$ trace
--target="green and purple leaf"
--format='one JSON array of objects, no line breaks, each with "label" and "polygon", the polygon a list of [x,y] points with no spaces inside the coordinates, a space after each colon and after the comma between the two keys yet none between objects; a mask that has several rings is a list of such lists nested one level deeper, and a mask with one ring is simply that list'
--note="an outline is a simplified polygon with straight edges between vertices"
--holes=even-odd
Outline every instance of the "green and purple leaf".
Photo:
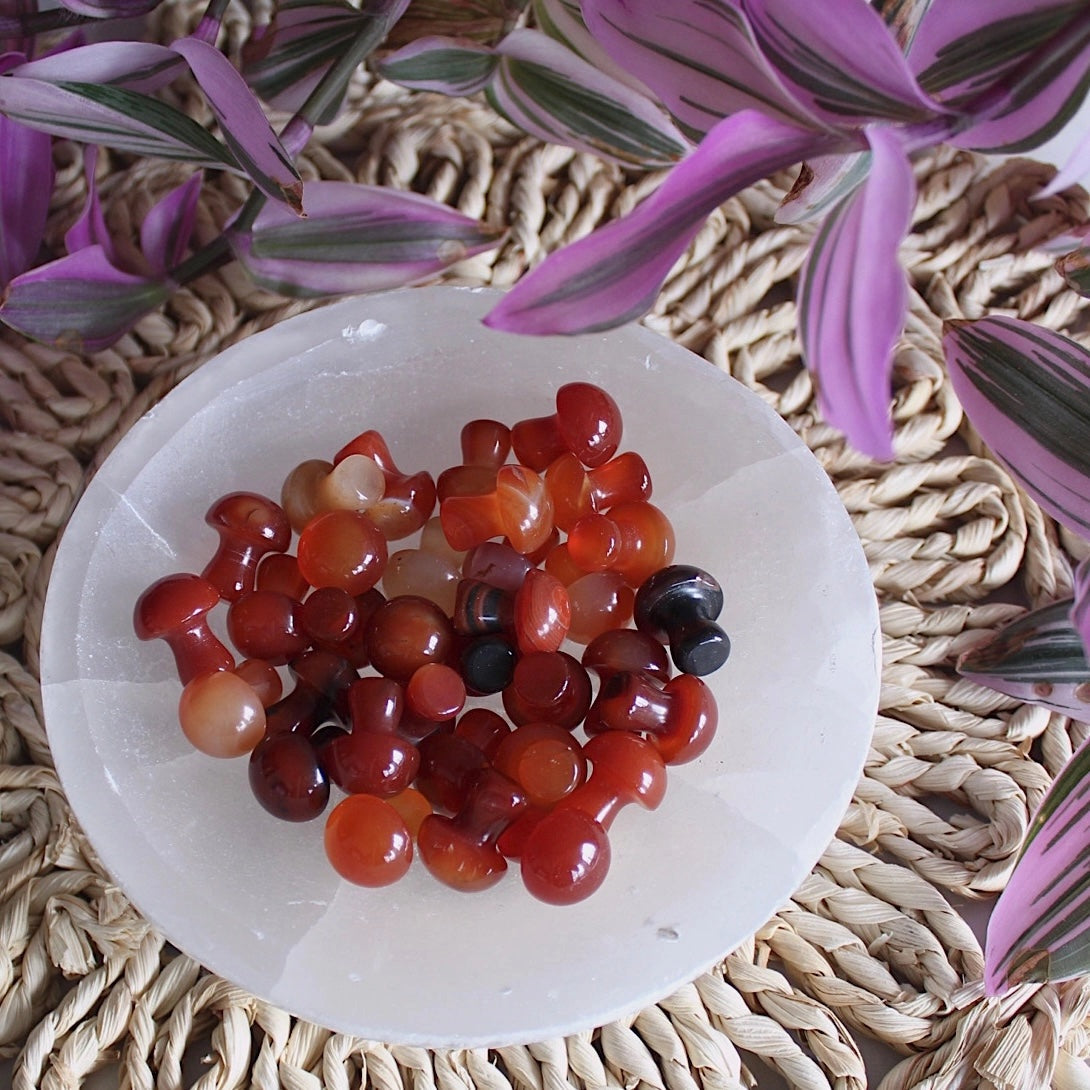
[{"label": "green and purple leaf", "polygon": [[80,352],[93,352],[111,345],[145,314],[157,308],[169,297],[170,288],[164,283],[126,273],[116,268],[100,246],[94,245],[20,275],[9,284],[0,303],[0,320],[24,335],[46,343]]},{"label": "green and purple leaf", "polygon": [[381,290],[413,283],[431,277],[457,261],[495,247],[502,233],[418,194],[338,181],[314,181],[307,184],[308,217],[300,220],[281,205],[265,205],[250,231],[230,236],[234,253],[257,282],[284,295],[311,297]]},{"label": "green and purple leaf", "polygon": [[515,125],[543,140],[575,148],[625,164],[644,167],[665,166],[678,160],[691,146],[657,104],[606,74],[538,30],[514,30],[499,45],[491,49],[465,40],[423,38],[405,47],[378,64],[380,75],[407,87],[461,96],[484,89],[493,107]]},{"label": "green and purple leaf", "polygon": [[590,32],[586,25],[578,0],[533,0],[531,7],[534,23],[537,28],[601,71],[638,92],[652,99],[656,98],[655,93],[632,72],[617,63]]},{"label": "green and purple leaf", "polygon": [[149,93],[164,87],[184,71],[184,61],[168,47],[146,42],[123,42],[105,41],[79,46],[23,64],[13,70],[13,77],[43,80],[52,83],[75,82],[119,86],[135,92]]},{"label": "green and purple leaf", "polygon": [[867,129],[871,147],[870,173],[858,189],[829,214],[813,242],[801,274],[798,292],[799,329],[805,363],[815,375],[819,402],[826,419],[845,433],[856,448],[874,459],[887,460],[893,456],[890,411],[893,350],[903,330],[907,301],[907,278],[897,255],[910,223],[916,192],[912,168],[895,132],[882,126]]},{"label": "green and purple leaf", "polygon": [[982,92],[960,105],[975,118],[972,124],[948,138],[953,145],[984,152],[1015,153],[1034,149],[1058,133],[1076,113],[1090,87],[1090,13],[1084,4],[1078,4],[1076,12],[1039,46]]},{"label": "green and purple leaf", "polygon": [[911,122],[934,116],[935,105],[919,86],[895,38],[879,14],[861,0],[824,0],[819,4],[785,0],[740,0],[760,50],[797,101],[832,126],[857,126],[874,121]]},{"label": "green and purple leaf", "polygon": [[140,17],[155,9],[162,0],[62,0],[62,6],[76,13],[98,19],[117,18],[127,19]]},{"label": "green and purple leaf", "polygon": [[141,250],[151,269],[158,275],[165,278],[182,260],[188,248],[196,222],[196,215],[202,180],[201,174],[197,171],[186,181],[168,193],[151,208],[141,224],[140,237]]},{"label": "green and purple leaf", "polygon": [[938,100],[955,107],[967,104],[975,97],[1004,81],[1037,50],[1063,29],[1074,15],[1085,8],[1081,0],[990,0],[986,6],[968,4],[963,0],[930,0],[925,17],[919,22],[907,52],[909,63],[922,88]]},{"label": "green and purple leaf", "polygon": [[95,177],[98,154],[98,146],[88,145],[84,147],[84,170],[87,193],[83,211],[65,234],[65,246],[69,254],[94,246],[100,246],[109,261],[117,265],[117,255],[103,215]]},{"label": "green and purple leaf", "polygon": [[645,167],[664,166],[674,163],[692,147],[658,105],[597,69],[542,33],[524,28],[512,32],[494,49],[501,61],[485,92],[492,106],[523,130],[542,139],[586,151],[624,164]]},{"label": "green and purple leaf", "polygon": [[433,92],[451,96],[468,96],[481,91],[489,84],[500,62],[492,49],[471,40],[430,36],[420,38],[384,58],[375,65],[377,72],[384,78],[410,89]]},{"label": "green and purple leaf", "polygon": [[1090,554],[1077,565],[1074,578],[1074,598],[1071,610],[1070,619],[1082,642],[1084,651],[1090,647]]},{"label": "green and purple leaf", "polygon": [[[261,98],[278,109],[293,113],[301,106],[325,73],[367,26],[371,17],[350,4],[339,0],[291,0],[278,6],[272,22],[243,46],[241,71],[247,83]],[[329,123],[337,111],[340,102],[334,101],[315,122],[319,124]]]},{"label": "green and purple leaf", "polygon": [[1070,339],[1032,323],[1005,317],[990,317],[975,321],[949,321],[943,343],[952,385],[971,423],[998,459],[1047,513],[1078,535],[1090,535],[1090,352]]},{"label": "green and purple leaf", "polygon": [[791,96],[757,46],[745,15],[734,0],[672,0],[670,4],[632,3],[628,0],[581,0],[583,18],[592,35],[620,67],[639,76],[690,135],[698,137],[706,133],[723,118],[747,109],[759,110],[772,117],[802,125],[812,125],[817,119]]},{"label": "green and purple leaf", "polygon": [[194,38],[175,41],[170,48],[186,61],[217,118],[225,141],[240,166],[262,192],[275,200],[282,201],[302,215],[302,181],[297,169],[270,125],[258,101],[239,72],[221,52],[212,45]]},{"label": "green and purple leaf", "polygon": [[611,328],[639,317],[652,307],[663,282],[710,212],[742,189],[773,172],[812,156],[832,152],[840,139],[833,134],[812,132],[754,111],[744,111],[721,122],[706,136],[697,149],[672,169],[660,187],[629,213],[553,254],[521,280],[483,320],[492,328],[532,334],[578,333]]},{"label": "green and purple leaf", "polygon": [[527,0],[411,0],[404,14],[391,29],[386,42],[391,48],[399,48],[422,37],[431,36],[454,37],[471,40],[483,45],[494,45],[514,27],[527,4]]},{"label": "green and purple leaf", "polygon": [[1020,983],[1064,980],[1090,971],[1090,741],[1084,743],[1056,778],[1031,823],[1016,866],[990,917],[985,947],[985,988],[988,995],[999,996]]},{"label": "green and purple leaf", "polygon": [[1090,669],[1083,640],[1073,620],[1073,599],[1065,599],[1028,612],[996,632],[989,640],[963,653],[957,661],[957,673],[977,683],[1022,701],[1038,704],[1058,713],[1080,719],[1090,719]]},{"label": "green and purple leaf", "polygon": [[182,112],[154,98],[120,87],[77,82],[50,82],[0,75],[0,113],[31,128],[84,143],[93,143],[144,156],[184,161],[220,169],[239,170],[230,152],[202,127]]},{"label": "green and purple leaf", "polygon": [[0,288],[30,267],[37,256],[45,229],[52,194],[54,175],[51,138],[0,115],[0,213]]}]

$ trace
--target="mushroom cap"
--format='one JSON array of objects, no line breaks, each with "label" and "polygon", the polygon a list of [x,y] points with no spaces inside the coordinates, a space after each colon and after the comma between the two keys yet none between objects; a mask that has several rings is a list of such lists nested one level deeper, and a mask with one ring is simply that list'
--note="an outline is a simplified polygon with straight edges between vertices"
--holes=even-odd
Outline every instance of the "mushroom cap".
[{"label": "mushroom cap", "polygon": [[231,533],[238,542],[253,546],[264,546],[265,551],[284,551],[290,544],[292,531],[288,517],[281,506],[271,499],[256,493],[239,491],[226,494],[215,501],[206,513],[205,522],[218,531]]},{"label": "mushroom cap", "polygon": [[136,635],[142,640],[151,640],[175,631],[191,627],[194,622],[212,609],[221,600],[218,589],[201,576],[189,573],[178,573],[163,577],[148,587],[138,598],[134,608],[133,625]]},{"label": "mushroom cap", "polygon": [[660,569],[645,580],[637,591],[634,606],[634,619],[637,629],[657,639],[665,640],[676,622],[684,619],[697,618],[714,621],[722,611],[724,600],[722,587],[714,577],[704,570],[692,565],[673,564]]}]

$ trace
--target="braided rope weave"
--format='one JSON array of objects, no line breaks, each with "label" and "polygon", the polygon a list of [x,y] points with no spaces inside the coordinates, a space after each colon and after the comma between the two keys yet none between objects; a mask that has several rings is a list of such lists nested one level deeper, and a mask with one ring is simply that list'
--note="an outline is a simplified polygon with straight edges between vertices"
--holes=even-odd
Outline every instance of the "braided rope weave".
[{"label": "braided rope weave", "polygon": [[[873,1037],[902,1055],[881,1090],[1085,1086],[1090,1043],[1090,982],[1020,987],[1002,1001],[983,998],[981,946],[958,907],[1002,890],[1033,809],[1089,727],[959,680],[950,666],[959,652],[1020,611],[1007,587],[1035,605],[1069,592],[1072,567],[1058,531],[971,434],[944,374],[940,346],[942,319],[1006,312],[1080,335],[1088,310],[1054,273],[1048,243],[1089,217],[1085,193],[1035,197],[1051,170],[1025,161],[993,166],[965,153],[941,151],[917,163],[920,201],[903,257],[912,279],[911,311],[895,369],[896,463],[878,466],[852,451],[816,412],[811,381],[799,362],[791,284],[803,260],[810,230],[775,225],[772,214],[792,179],[776,178],[747,190],[713,215],[671,275],[647,323],[750,386],[788,421],[828,471],[859,532],[880,599],[885,662],[879,712],[866,768],[836,839],[790,901],[751,940],[708,973],[635,1017],[576,1036],[503,1049],[438,1052],[346,1037],[291,1017],[218,978],[166,944],[103,873],[71,815],[50,761],[36,680],[41,612],[54,542],[88,477],[130,425],[187,374],[223,347],[305,308],[255,289],[232,266],[201,278],[108,351],[83,357],[0,333],[0,647],[0,836],[0,1055],[11,1060],[15,1090],[77,1088],[91,1071],[114,1064],[123,1088],[448,1090],[611,1086],[730,1090],[765,1083],[768,1070],[798,1090],[861,1090],[868,1082],[859,1042]],[[632,206],[660,179],[631,176],[589,157],[521,138],[478,104],[407,95],[361,78],[343,118],[313,141],[303,164],[305,176],[357,179],[421,192],[509,230],[501,248],[451,269],[448,281],[506,286],[546,254]],[[130,240],[149,205],[179,178],[177,166],[115,159],[100,165],[106,216],[119,238]],[[61,143],[51,237],[57,241],[79,212],[85,193],[79,154]],[[244,195],[237,179],[213,176],[204,187],[198,234],[210,237]]]}]

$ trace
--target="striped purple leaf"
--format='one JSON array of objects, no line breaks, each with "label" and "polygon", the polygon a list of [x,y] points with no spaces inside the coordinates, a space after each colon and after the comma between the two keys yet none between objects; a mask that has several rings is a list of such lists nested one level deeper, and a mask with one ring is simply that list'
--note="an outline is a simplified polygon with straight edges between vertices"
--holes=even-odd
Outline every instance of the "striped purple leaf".
[{"label": "striped purple leaf", "polygon": [[84,143],[94,143],[139,155],[186,161],[222,169],[239,169],[231,153],[206,130],[182,111],[151,97],[122,87],[86,82],[59,81],[55,82],[0,75],[0,113],[31,128]]},{"label": "striped purple leaf", "polygon": [[69,254],[93,246],[100,246],[109,260],[116,265],[117,259],[113,241],[107,228],[101,206],[95,175],[99,149],[92,144],[84,147],[84,170],[87,195],[83,210],[80,215],[65,234],[65,246]]},{"label": "striped purple leaf", "polygon": [[32,265],[37,255],[45,229],[53,187],[54,174],[51,137],[28,128],[0,114],[0,192],[3,196],[0,206],[0,288]]},{"label": "striped purple leaf", "polygon": [[531,7],[533,23],[540,30],[607,75],[652,99],[657,97],[645,83],[632,71],[623,67],[614,60],[587,28],[580,5],[579,0],[532,0]]},{"label": "striped purple leaf", "polygon": [[1034,324],[1009,317],[990,317],[975,321],[949,321],[943,344],[952,385],[968,417],[986,444],[1044,510],[1077,534],[1090,537],[1090,353],[1075,341]]},{"label": "striped purple leaf", "polygon": [[194,38],[177,40],[170,47],[186,61],[218,120],[224,140],[245,172],[263,193],[286,204],[296,212],[302,213],[302,180],[292,160],[271,127],[258,101],[239,72],[221,52],[212,45]]},{"label": "striped purple leaf", "polygon": [[[246,81],[259,97],[280,110],[293,112],[300,107],[325,73],[350,45],[374,21],[372,15],[342,0],[290,0],[277,6],[272,22],[243,46],[241,71]],[[326,112],[315,119],[319,125],[331,121],[339,105],[339,100],[334,100]]]},{"label": "striped purple leaf", "polygon": [[991,913],[985,947],[985,987],[988,995],[1001,995],[1019,983],[1064,980],[1090,971],[1090,740],[1082,745],[1057,777],[1033,819],[1011,878]]},{"label": "striped purple leaf", "polygon": [[61,0],[62,6],[73,12],[95,18],[136,18],[148,13],[157,7],[161,0]]},{"label": "striped purple leaf", "polygon": [[182,184],[169,192],[150,209],[141,224],[140,237],[141,251],[152,271],[163,278],[181,262],[187,250],[194,229],[202,179],[200,172],[196,172]]},{"label": "striped purple leaf", "polygon": [[577,333],[614,327],[636,318],[651,308],[664,280],[709,213],[740,190],[775,171],[808,157],[832,151],[843,140],[832,133],[816,133],[748,109],[724,120],[707,135],[697,149],[675,166],[660,187],[627,215],[554,253],[521,280],[485,318],[485,324],[498,329],[532,334]]},{"label": "striped purple leaf", "polygon": [[184,63],[179,56],[167,47],[148,42],[130,42],[102,41],[64,50],[18,66],[12,73],[14,77],[41,80],[53,83],[78,82],[123,87],[131,91],[150,93],[164,87],[184,71]]},{"label": "striped purple leaf", "polygon": [[9,285],[0,306],[0,320],[28,337],[79,352],[93,352],[111,345],[145,314],[157,308],[169,297],[170,289],[161,282],[128,273],[116,268],[100,246],[92,245],[16,277]]},{"label": "striped purple leaf", "polygon": [[513,31],[494,49],[501,62],[485,91],[492,106],[519,127],[540,138],[590,152],[624,164],[645,167],[671,165],[692,147],[657,104],[598,69],[539,31],[522,29]]},{"label": "striped purple leaf", "polygon": [[489,227],[418,194],[340,181],[307,182],[308,217],[295,217],[281,204],[266,204],[250,231],[231,236],[234,253],[255,280],[272,290],[291,296],[311,297],[381,290],[413,283],[436,274],[453,263],[496,246],[502,230]]},{"label": "striped purple leaf", "polygon": [[636,74],[649,86],[689,134],[704,135],[722,118],[746,109],[757,109],[772,117],[804,125],[815,123],[815,117],[796,101],[758,48],[746,17],[737,0],[671,0],[670,4],[634,3],[629,0],[581,0],[583,18],[592,35],[620,67]]},{"label": "striped purple leaf", "polygon": [[1058,713],[1076,718],[1090,717],[1090,669],[1082,636],[1076,626],[1072,599],[1065,599],[1026,613],[1001,628],[987,641],[963,653],[957,661],[957,673],[971,680],[1022,701],[1038,704]]},{"label": "striped purple leaf", "polygon": [[903,329],[907,299],[907,278],[897,255],[908,228],[917,192],[911,167],[893,129],[874,127],[867,130],[871,149],[870,171],[865,181],[826,217],[801,272],[798,292],[799,328],[805,362],[816,376],[819,402],[826,419],[844,432],[857,449],[877,460],[893,457],[890,411],[893,350]]},{"label": "striped purple leaf", "polygon": [[[1086,94],[1087,73],[1090,68],[1090,11],[1083,3],[1061,5],[1007,20],[1006,40],[994,44],[991,51],[984,48],[991,26],[983,26],[964,43],[966,52],[976,50],[976,68],[998,56],[1000,71],[985,88],[959,103],[974,119],[972,124],[949,137],[951,144],[984,152],[1015,153],[1034,149],[1058,133],[1079,108]],[[1003,63],[1012,50],[1011,39],[1019,45],[1032,33],[1041,39],[1034,49],[1021,53],[1017,64]],[[974,86],[987,77],[985,72],[976,75]]]},{"label": "striped purple leaf", "polygon": [[863,0],[824,0],[820,3],[800,3],[796,0],[739,0],[761,50],[798,102],[832,126],[861,125],[872,121],[913,122],[932,116],[936,106],[918,85],[893,34],[880,15]]},{"label": "striped purple leaf", "polygon": [[492,48],[473,41],[427,35],[410,43],[376,62],[376,70],[385,79],[411,89],[438,93],[451,96],[468,96],[483,90],[490,82],[500,61]]},{"label": "striped purple leaf", "polygon": [[953,106],[963,105],[1009,76],[1037,50],[1063,29],[1072,17],[1085,7],[1080,0],[989,0],[986,7],[959,0],[930,0],[926,13],[919,21],[907,51],[909,63],[921,86],[936,99]]}]

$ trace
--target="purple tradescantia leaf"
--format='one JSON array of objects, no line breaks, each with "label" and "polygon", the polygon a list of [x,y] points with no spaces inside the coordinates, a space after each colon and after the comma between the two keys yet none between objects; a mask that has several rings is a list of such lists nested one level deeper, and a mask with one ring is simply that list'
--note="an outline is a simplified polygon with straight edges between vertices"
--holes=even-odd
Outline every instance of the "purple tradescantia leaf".
[{"label": "purple tradescantia leaf", "polygon": [[819,157],[804,164],[791,190],[783,199],[775,217],[777,223],[798,224],[812,221],[821,217],[857,189],[868,176],[871,164],[870,151],[851,154]]},{"label": "purple tradescantia leaf", "polygon": [[810,156],[833,152],[843,140],[832,133],[816,133],[753,111],[744,111],[723,121],[706,136],[697,149],[673,168],[660,187],[628,214],[557,252],[522,279],[484,319],[486,325],[507,331],[537,334],[590,332],[620,325],[650,310],[665,279],[710,212],[743,188],[771,173]]},{"label": "purple tradescantia leaf", "polygon": [[[370,22],[373,16],[341,0],[290,0],[278,6],[273,20],[260,36],[255,35],[243,48],[241,71],[246,81],[261,98],[278,109],[290,112],[298,110],[325,73]],[[334,101],[329,111],[316,119],[320,125],[331,121],[339,104]]]},{"label": "purple tradescantia leaf", "polygon": [[933,116],[936,106],[920,88],[889,28],[865,0],[825,0],[820,4],[800,3],[796,0],[740,0],[761,51],[797,100],[831,125],[858,125],[880,120],[909,123]]},{"label": "purple tradescantia leaf", "polygon": [[468,96],[483,90],[490,82],[499,62],[492,48],[467,39],[458,39],[430,36],[418,39],[384,58],[375,66],[378,73],[386,79],[410,89],[434,92],[452,96]]},{"label": "purple tradescantia leaf", "polygon": [[750,27],[737,0],[673,0],[670,4],[634,3],[629,0],[582,0],[582,14],[589,31],[620,67],[639,75],[690,134],[705,135],[720,119],[745,109],[756,109],[776,118],[806,125],[817,121],[786,89],[757,46]]},{"label": "purple tradescantia leaf", "polygon": [[1070,618],[1072,624],[1078,633],[1083,645],[1084,653],[1090,648],[1090,555],[1081,561],[1076,569],[1074,580],[1074,599],[1071,611]]},{"label": "purple tradescantia leaf", "polygon": [[966,105],[977,121],[963,131],[949,138],[953,145],[980,151],[1010,153],[1032,150],[1057,134],[1079,109],[1090,85],[1090,13],[1084,4],[1079,4],[1077,12],[1020,63]]},{"label": "purple tradescantia leaf", "polygon": [[184,62],[170,48],[151,43],[106,41],[75,47],[19,66],[12,71],[15,77],[41,80],[52,83],[80,82],[119,86],[136,92],[150,93],[168,84],[184,71]]},{"label": "purple tradescantia leaf", "polygon": [[155,9],[162,0],[61,0],[62,6],[73,12],[94,18],[135,18],[146,14]]},{"label": "purple tradescantia leaf", "polygon": [[145,314],[161,305],[169,297],[170,289],[165,284],[124,272],[113,266],[100,246],[92,246],[17,276],[8,286],[0,303],[0,320],[27,336],[54,345],[85,352],[97,351],[112,344]]},{"label": "purple tradescantia leaf", "polygon": [[112,239],[106,226],[95,178],[98,150],[97,146],[89,145],[84,148],[84,168],[87,191],[87,197],[83,212],[65,234],[65,247],[70,254],[92,246],[100,246],[110,262],[117,265],[117,257]]},{"label": "purple tradescantia leaf", "polygon": [[495,49],[501,64],[487,88],[487,95],[494,108],[522,129],[545,140],[570,146],[629,165],[662,166],[675,162],[692,147],[657,104],[601,72],[557,42],[536,30],[514,30]]},{"label": "purple tradescantia leaf", "polygon": [[280,205],[265,205],[249,232],[232,235],[233,252],[258,283],[283,294],[306,297],[373,291],[405,285],[433,276],[453,263],[496,246],[502,233],[418,194],[338,181],[316,181],[307,183],[308,217],[300,220]]},{"label": "purple tradescantia leaf", "polygon": [[898,250],[909,226],[917,192],[911,167],[894,131],[874,126],[866,131],[871,145],[871,170],[865,182],[829,215],[815,239],[801,273],[798,294],[799,324],[804,360],[816,376],[819,401],[826,419],[845,433],[856,448],[875,459],[886,460],[893,456],[890,414],[890,379],[893,351],[903,329],[907,300],[907,277],[898,260]]},{"label": "purple tradescantia leaf", "polygon": [[151,269],[160,276],[164,277],[181,262],[188,247],[196,221],[196,215],[202,180],[199,171],[162,198],[149,211],[142,222],[140,234],[141,250]]},{"label": "purple tradescantia leaf", "polygon": [[294,164],[270,125],[259,103],[239,72],[219,50],[205,42],[190,38],[175,41],[170,48],[183,57],[208,100],[219,123],[225,141],[240,165],[263,193],[286,204],[302,215],[302,181]]},{"label": "purple tradescantia leaf", "polygon": [[0,288],[31,266],[37,254],[45,228],[53,186],[52,140],[48,135],[34,131],[0,115],[0,192],[3,196],[0,206]]},{"label": "purple tradescantia leaf", "polygon": [[124,88],[77,82],[55,83],[0,75],[0,112],[31,128],[84,143],[94,143],[142,155],[181,160],[219,168],[237,169],[236,163],[226,148],[201,126],[182,112],[155,99]]},{"label": "purple tradescantia leaf", "polygon": [[1013,318],[991,317],[978,321],[949,321],[943,344],[952,386],[968,418],[993,453],[1046,512],[1077,534],[1090,535],[1090,352],[1072,340],[1034,324]]},{"label": "purple tradescantia leaf", "polygon": [[655,93],[633,73],[617,64],[587,28],[580,7],[579,0],[533,0],[531,7],[534,25],[544,33],[564,45],[572,52],[615,80],[652,99],[656,98]]},{"label": "purple tradescantia leaf", "polygon": [[910,66],[924,90],[940,101],[954,105],[963,103],[1005,79],[1036,50],[1061,30],[1083,6],[1082,0],[990,0],[986,7],[957,0],[930,0],[926,14],[919,24],[907,52]]},{"label": "purple tradescantia leaf", "polygon": [[957,673],[975,682],[1022,701],[1038,704],[1058,713],[1080,719],[1090,719],[1090,669],[1083,641],[1073,622],[1072,599],[1065,599],[1026,613],[1001,628],[987,641],[963,653],[957,661]]},{"label": "purple tradescantia leaf", "polygon": [[1055,780],[1030,825],[1017,864],[990,917],[985,948],[985,987],[987,995],[998,996],[1020,983],[1064,980],[1090,971],[1090,741],[1081,746]]},{"label": "purple tradescantia leaf", "polygon": [[536,30],[522,29],[513,31],[494,49],[464,39],[422,38],[387,58],[377,68],[384,77],[407,87],[453,95],[465,95],[484,89],[493,107],[519,128],[543,140],[576,148],[628,165],[661,166],[675,162],[691,146],[656,103],[588,63],[559,42]]}]

